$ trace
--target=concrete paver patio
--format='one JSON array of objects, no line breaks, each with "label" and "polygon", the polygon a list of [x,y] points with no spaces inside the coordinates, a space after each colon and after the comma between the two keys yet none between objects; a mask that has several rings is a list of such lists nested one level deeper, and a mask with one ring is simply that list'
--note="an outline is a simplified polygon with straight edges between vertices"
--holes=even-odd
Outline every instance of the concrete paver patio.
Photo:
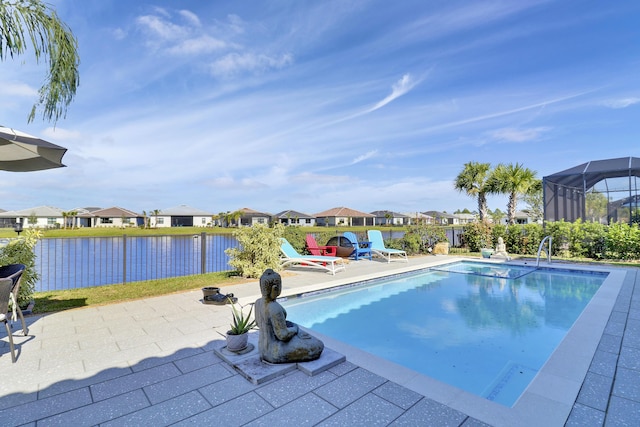
[{"label": "concrete paver patio", "polygon": [[[0,335],[0,426],[31,425],[191,425],[195,424],[268,426],[289,425],[427,425],[478,426],[486,424],[462,411],[426,397],[405,384],[401,384],[362,366],[361,357],[348,353],[346,361],[314,376],[296,370],[259,385],[249,382],[213,352],[222,339],[215,331],[225,331],[230,319],[229,307],[202,304],[200,290],[135,301],[28,317],[29,336],[23,338],[18,323],[14,323],[14,339],[19,350],[17,363],[12,365],[6,335]],[[588,370],[567,421],[567,425],[638,425],[640,421],[640,289],[635,269],[625,273],[613,307]],[[318,272],[298,270],[284,276],[283,296],[317,287],[364,279],[431,264],[445,257],[412,258],[409,264],[362,261],[348,264],[346,271],[333,276]],[[222,289],[238,296],[243,303],[255,300],[260,293],[256,282]],[[519,425],[537,425],[536,413],[530,419],[517,420]],[[514,420],[507,418],[495,425],[508,425]]]}]

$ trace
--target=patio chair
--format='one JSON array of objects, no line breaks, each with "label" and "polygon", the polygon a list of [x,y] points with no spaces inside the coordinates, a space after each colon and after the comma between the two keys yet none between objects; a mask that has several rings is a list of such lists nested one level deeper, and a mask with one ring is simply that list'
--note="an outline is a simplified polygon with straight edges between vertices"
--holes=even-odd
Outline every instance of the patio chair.
[{"label": "patio chair", "polygon": [[11,264],[0,267],[0,278],[5,279],[10,279],[12,282],[12,287],[10,296],[12,304],[12,314],[11,321],[14,322],[17,320],[17,314],[20,317],[24,336],[28,335],[28,329],[21,310],[18,304],[18,297],[22,276],[26,267],[22,264]]},{"label": "patio chair", "polygon": [[306,234],[306,243],[308,251],[311,255],[320,256],[330,256],[335,257],[337,253],[337,246],[319,246],[316,241],[312,234]]},{"label": "patio chair", "polygon": [[406,251],[397,249],[387,248],[385,246],[382,234],[379,230],[368,230],[367,233],[368,238],[372,243],[372,251],[376,254],[387,260],[389,264],[392,260],[392,255],[398,255],[393,259],[402,260],[408,262]]},{"label": "patio chair", "polygon": [[280,261],[283,268],[290,265],[298,265],[304,267],[313,267],[328,271],[333,275],[337,272],[345,269],[345,265],[343,259],[338,257],[307,255],[300,255],[290,243],[285,238],[281,238],[281,249],[282,255]]},{"label": "patio chair", "polygon": [[372,258],[371,241],[359,241],[355,233],[351,232],[346,232],[342,235],[351,242],[354,248],[354,249],[350,256],[354,257],[354,260],[358,260],[362,257],[368,258],[370,261]]},{"label": "patio chair", "polygon": [[7,278],[0,278],[0,322],[3,322],[6,330],[13,363],[16,363],[15,350],[13,340],[12,332],[8,320],[9,316],[8,311],[8,305],[10,297],[13,284],[12,280]]}]

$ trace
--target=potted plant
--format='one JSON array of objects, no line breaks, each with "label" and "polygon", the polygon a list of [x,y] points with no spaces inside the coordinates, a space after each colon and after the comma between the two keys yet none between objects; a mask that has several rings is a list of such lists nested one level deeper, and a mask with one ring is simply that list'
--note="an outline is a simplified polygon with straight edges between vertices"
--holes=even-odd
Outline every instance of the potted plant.
[{"label": "potted plant", "polygon": [[244,307],[233,301],[230,301],[232,312],[233,320],[225,336],[227,344],[227,350],[234,352],[238,352],[243,350],[247,347],[248,339],[248,332],[255,327],[255,319],[251,320],[253,309],[253,304],[250,304],[250,311],[245,315]]}]

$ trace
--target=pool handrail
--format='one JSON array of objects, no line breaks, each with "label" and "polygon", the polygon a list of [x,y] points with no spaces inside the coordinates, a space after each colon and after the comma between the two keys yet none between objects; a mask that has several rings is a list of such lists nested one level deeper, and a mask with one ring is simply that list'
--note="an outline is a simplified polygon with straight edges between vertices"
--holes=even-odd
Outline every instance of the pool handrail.
[{"label": "pool handrail", "polygon": [[543,248],[545,242],[548,241],[547,250],[546,248],[547,262],[549,264],[551,264],[551,250],[553,237],[550,235],[546,235],[542,240],[539,246],[537,253],[536,267],[539,267],[540,258],[541,252]]}]

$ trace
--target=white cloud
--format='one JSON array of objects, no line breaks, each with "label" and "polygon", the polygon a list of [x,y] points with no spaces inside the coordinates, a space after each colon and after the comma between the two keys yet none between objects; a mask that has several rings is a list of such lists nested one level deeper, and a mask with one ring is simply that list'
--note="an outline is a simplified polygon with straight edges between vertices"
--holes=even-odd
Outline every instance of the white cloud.
[{"label": "white cloud", "polygon": [[120,28],[116,28],[110,31],[116,40],[122,40],[126,38],[127,34],[127,33],[124,29]]},{"label": "white cloud", "polygon": [[29,97],[33,97],[38,95],[38,91],[34,88],[27,84],[20,82],[3,82],[0,86],[0,95],[10,97],[10,96]]},{"label": "white cloud", "polygon": [[416,80],[408,73],[403,75],[401,79],[392,85],[392,90],[391,94],[386,97],[382,100],[373,106],[368,112],[374,111],[388,104],[394,100],[406,94],[420,82]]},{"label": "white cloud", "polygon": [[288,66],[294,62],[293,55],[289,53],[283,54],[278,57],[271,57],[265,54],[243,53],[237,53],[233,52],[213,62],[210,66],[211,74],[218,76],[230,76],[245,71],[256,73],[264,72],[269,69],[279,69]]},{"label": "white cloud", "polygon": [[48,139],[61,141],[64,140],[81,140],[82,136],[81,132],[77,131],[64,129],[60,127],[47,127],[42,133],[43,137]]},{"label": "white cloud", "polygon": [[188,10],[181,10],[180,9],[179,14],[183,17],[189,22],[193,24],[195,26],[200,28],[201,24],[200,20],[196,14]]},{"label": "white cloud", "polygon": [[145,15],[137,18],[136,22],[144,29],[156,36],[157,36],[165,40],[177,40],[187,36],[187,31],[185,28],[167,21],[157,16],[149,15]]},{"label": "white cloud", "polygon": [[625,98],[606,101],[604,102],[604,106],[615,109],[620,109],[629,107],[640,102],[640,98],[631,97],[629,98]]},{"label": "white cloud", "polygon": [[200,36],[200,37],[187,39],[180,42],[176,45],[168,49],[169,53],[181,55],[194,55],[207,53],[222,50],[228,47],[227,43],[221,40],[206,35]]},{"label": "white cloud", "polygon": [[377,155],[378,151],[379,150],[372,150],[354,159],[351,163],[353,165],[361,162],[373,157]]},{"label": "white cloud", "polygon": [[540,127],[536,128],[529,128],[525,129],[511,128],[505,128],[496,130],[490,133],[491,137],[500,141],[520,143],[539,139],[542,134],[550,130],[548,127]]}]

